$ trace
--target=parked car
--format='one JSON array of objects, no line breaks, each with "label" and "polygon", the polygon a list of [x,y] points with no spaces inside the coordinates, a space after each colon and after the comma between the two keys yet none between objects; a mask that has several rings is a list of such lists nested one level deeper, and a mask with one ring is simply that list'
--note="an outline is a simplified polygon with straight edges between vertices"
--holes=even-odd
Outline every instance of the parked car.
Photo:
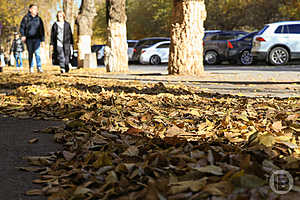
[{"label": "parked car", "polygon": [[132,60],[133,56],[134,50],[135,45],[138,43],[138,40],[127,40],[128,48],[128,52],[127,50],[128,56],[128,61],[130,62],[134,60]]},{"label": "parked car", "polygon": [[268,63],[275,65],[283,65],[287,63],[292,60],[300,59],[300,21],[282,21],[284,22],[279,22],[268,24],[254,37],[253,42],[253,46],[251,52],[255,60],[264,60]]},{"label": "parked car", "polygon": [[98,65],[103,65],[104,63],[104,51],[105,45],[92,45],[91,48],[91,52],[96,52],[97,64]]},{"label": "parked car", "polygon": [[226,56],[227,46],[227,41],[232,39],[236,39],[246,35],[249,33],[242,31],[221,31],[217,30],[215,31],[206,31],[204,35],[203,43],[204,47],[204,61],[206,64],[213,65],[218,64],[222,61],[223,61],[227,60]]},{"label": "parked car", "polygon": [[232,63],[236,63],[244,65],[251,65],[253,62],[253,58],[251,52],[252,45],[252,41],[254,37],[258,32],[256,31],[257,32],[252,32],[248,34],[247,35],[237,39],[229,40],[227,42],[227,56],[228,60]]},{"label": "parked car", "polygon": [[141,49],[141,53],[139,57],[139,62],[142,64],[146,64],[157,65],[163,63],[167,63],[169,59],[169,53],[170,41],[161,41],[163,42],[159,42],[148,47],[143,48]]},{"label": "parked car", "polygon": [[146,38],[139,40],[139,42],[135,45],[134,50],[133,56],[132,57],[132,61],[137,62],[139,62],[140,61],[140,57],[142,48],[146,48],[151,46],[159,42],[166,41],[170,41],[170,38],[164,37],[153,37],[151,38]]}]

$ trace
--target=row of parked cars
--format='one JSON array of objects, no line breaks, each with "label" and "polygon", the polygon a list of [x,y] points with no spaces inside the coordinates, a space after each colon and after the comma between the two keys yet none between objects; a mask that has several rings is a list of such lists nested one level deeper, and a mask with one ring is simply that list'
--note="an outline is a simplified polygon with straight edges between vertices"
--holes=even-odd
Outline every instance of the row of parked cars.
[{"label": "row of parked cars", "polygon": [[225,32],[223,31],[206,31],[204,39],[204,59],[207,64],[216,64],[226,60],[232,63],[238,63],[244,65],[249,65],[256,61],[264,61],[269,64],[274,65],[284,65],[291,61],[300,59],[300,21],[283,21],[265,25],[265,27],[259,31],[250,33],[238,31]]},{"label": "row of parked cars", "polygon": [[[300,59],[300,21],[285,21],[268,24],[259,31],[254,32],[236,31],[209,30],[205,31],[203,40],[204,54],[204,62],[209,65],[215,65],[227,60],[230,64],[251,65],[255,61],[261,60],[273,65],[282,65],[287,64],[290,60]],[[130,62],[138,62],[142,64],[148,64],[157,65],[161,63],[167,63],[169,58],[170,37],[153,37],[139,40],[128,40],[128,57]],[[98,64],[103,64],[104,52],[104,45],[92,45],[92,52],[97,52],[97,60]]]}]

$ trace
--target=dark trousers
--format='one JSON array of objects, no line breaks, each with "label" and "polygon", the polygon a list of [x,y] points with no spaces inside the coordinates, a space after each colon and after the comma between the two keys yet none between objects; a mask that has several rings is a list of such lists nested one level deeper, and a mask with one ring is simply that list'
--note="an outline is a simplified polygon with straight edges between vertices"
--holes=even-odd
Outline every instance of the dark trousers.
[{"label": "dark trousers", "polygon": [[40,46],[41,40],[39,39],[27,39],[26,41],[27,51],[28,49],[29,65],[31,70],[33,70],[33,54],[35,54],[37,69],[40,70],[41,70],[41,65],[40,50]]},{"label": "dark trousers", "polygon": [[57,46],[57,54],[58,54],[57,56],[60,68],[66,72],[70,71],[69,70],[69,56],[67,56],[65,55],[63,47],[61,47]]}]

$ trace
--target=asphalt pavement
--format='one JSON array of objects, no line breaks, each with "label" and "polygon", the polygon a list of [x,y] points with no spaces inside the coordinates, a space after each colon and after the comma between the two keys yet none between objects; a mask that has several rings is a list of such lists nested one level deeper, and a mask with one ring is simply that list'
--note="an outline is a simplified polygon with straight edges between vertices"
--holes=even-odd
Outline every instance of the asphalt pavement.
[{"label": "asphalt pavement", "polygon": [[[62,125],[62,122],[54,121],[37,120],[29,119],[23,120],[0,115],[0,200],[42,200],[47,199],[46,197],[36,196],[24,196],[25,192],[32,189],[40,188],[42,186],[33,184],[31,180],[38,179],[38,174],[22,171],[17,168],[22,167],[26,167],[30,166],[28,162],[23,159],[23,157],[32,156],[45,156],[52,152],[57,152],[63,148],[54,141],[53,135],[42,134],[37,131],[52,126],[57,126]],[[38,139],[36,143],[31,144],[28,142],[32,139]]]}]

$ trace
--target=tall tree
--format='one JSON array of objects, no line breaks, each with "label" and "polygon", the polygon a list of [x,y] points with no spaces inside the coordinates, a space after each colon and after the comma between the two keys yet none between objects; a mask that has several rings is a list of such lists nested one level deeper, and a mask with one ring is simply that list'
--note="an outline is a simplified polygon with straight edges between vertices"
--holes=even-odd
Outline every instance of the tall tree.
[{"label": "tall tree", "polygon": [[74,30],[74,28],[75,20],[77,16],[78,12],[78,8],[76,2],[73,0],[63,0],[63,9],[66,16],[66,22],[67,20],[70,24],[72,29],[73,32]]},{"label": "tall tree", "polygon": [[173,0],[173,11],[172,20],[171,39],[171,43],[168,68],[169,74],[183,74],[198,75],[204,72],[203,62],[203,46],[202,39],[204,35],[204,29],[203,24],[206,17],[206,12],[205,7],[204,0]]},{"label": "tall tree", "polygon": [[97,13],[96,12],[94,0],[82,0],[82,3],[80,8],[80,12],[77,18],[78,32],[79,36],[78,37],[79,41],[78,42],[78,66],[81,67],[83,66],[83,62],[85,57],[85,54],[90,54],[91,52],[91,37],[93,32],[92,28],[93,22],[93,20]]},{"label": "tall tree", "polygon": [[127,42],[126,27],[126,23],[127,19],[125,10],[126,0],[106,0],[107,16],[107,45],[105,48],[105,65],[108,72],[128,72],[128,61],[127,48],[128,50]]}]

